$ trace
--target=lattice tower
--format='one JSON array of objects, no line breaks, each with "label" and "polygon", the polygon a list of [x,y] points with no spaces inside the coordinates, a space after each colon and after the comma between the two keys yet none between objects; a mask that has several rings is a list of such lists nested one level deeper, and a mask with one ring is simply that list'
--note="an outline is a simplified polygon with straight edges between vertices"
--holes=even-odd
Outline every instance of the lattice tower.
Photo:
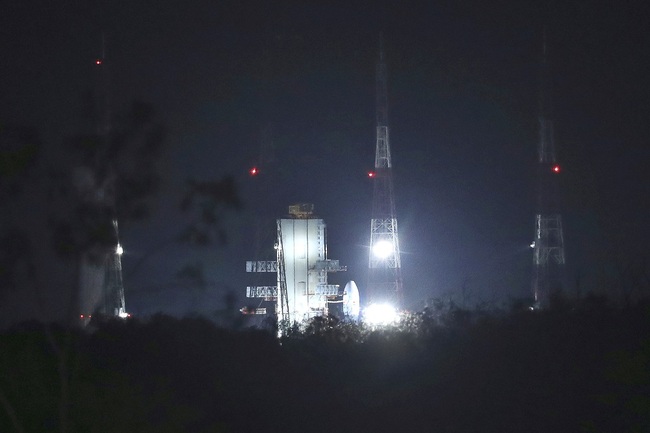
[{"label": "lattice tower", "polygon": [[388,302],[398,307],[402,304],[403,299],[400,251],[397,220],[395,209],[390,142],[389,137],[388,113],[387,78],[387,69],[384,57],[383,43],[380,39],[379,59],[376,72],[376,148],[373,178],[374,184],[370,233],[369,256],[369,273],[367,293],[368,298],[367,303]]},{"label": "lattice tower", "polygon": [[[96,72],[95,83],[95,111],[96,133],[101,151],[96,152],[92,170],[95,176],[105,168],[109,172],[104,174],[101,183],[95,185],[93,197],[90,201],[91,205],[101,209],[107,210],[113,230],[112,237],[112,245],[99,251],[93,251],[83,254],[81,259],[80,292],[80,314],[82,319],[87,320],[92,314],[97,312],[109,316],[127,317],[126,311],[121,258],[123,251],[119,238],[115,193],[115,179],[114,168],[106,162],[107,156],[106,151],[111,148],[109,141],[111,140],[110,82],[109,66],[107,62],[105,38],[102,34],[102,46],[101,55],[95,61]],[[103,261],[90,260],[87,256],[91,255],[103,257]]]},{"label": "lattice tower", "polygon": [[532,288],[535,304],[539,307],[547,306],[552,295],[563,289],[565,257],[563,228],[560,207],[558,178],[561,173],[561,167],[556,160],[554,134],[549,67],[547,57],[546,38],[544,34],[543,52],[541,67],[541,83],[539,113],[539,139],[537,149],[537,203],[533,248],[533,265]]}]

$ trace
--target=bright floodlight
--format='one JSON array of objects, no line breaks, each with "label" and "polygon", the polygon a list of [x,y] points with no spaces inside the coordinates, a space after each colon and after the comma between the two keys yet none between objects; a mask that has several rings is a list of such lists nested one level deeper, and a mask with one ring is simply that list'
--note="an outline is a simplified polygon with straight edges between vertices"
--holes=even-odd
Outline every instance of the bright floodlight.
[{"label": "bright floodlight", "polygon": [[372,250],[374,255],[378,258],[383,259],[389,257],[393,250],[391,242],[385,240],[381,240],[374,245]]},{"label": "bright floodlight", "polygon": [[399,316],[395,308],[389,304],[373,304],[364,309],[364,318],[366,323],[373,325],[387,325],[398,321]]},{"label": "bright floodlight", "polygon": [[124,251],[122,246],[118,243],[117,247],[116,248],[116,254],[118,255],[122,255]]}]

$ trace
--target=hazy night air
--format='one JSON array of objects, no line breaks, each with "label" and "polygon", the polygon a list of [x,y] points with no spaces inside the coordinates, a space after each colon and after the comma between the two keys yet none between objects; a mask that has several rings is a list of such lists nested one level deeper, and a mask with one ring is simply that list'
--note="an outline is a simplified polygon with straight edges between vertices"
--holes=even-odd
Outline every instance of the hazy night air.
[{"label": "hazy night air", "polygon": [[[163,1],[46,4],[31,0],[9,2],[0,18],[0,77],[0,133],[5,151],[12,127],[33,127],[42,142],[38,162],[22,183],[22,196],[0,190],[11,211],[3,214],[4,228],[18,221],[29,228],[39,280],[53,282],[40,295],[54,318],[66,308],[55,290],[75,277],[69,263],[59,267],[46,227],[49,166],[66,167],[59,151],[68,138],[85,132],[95,67],[111,65],[110,96],[113,113],[119,117],[135,100],[150,104],[167,131],[165,152],[158,162],[162,181],[148,220],[120,223],[121,261],[128,312],[140,317],[160,311],[178,315],[223,311],[228,294],[237,296],[237,308],[245,303],[246,275],[241,265],[254,254],[253,245],[261,245],[272,259],[276,222],[293,203],[313,203],[328,227],[328,254],[349,266],[345,276],[331,276],[334,285],[356,280],[363,303],[365,277],[368,271],[368,222],[371,217],[375,142],[375,69],[379,33],[383,34],[388,72],[395,208],[400,222],[401,267],[405,308],[419,309],[431,298],[452,298],[459,303],[499,306],[531,296],[531,229],[535,222],[536,149],[538,137],[539,46],[546,26],[558,164],[551,167],[561,182],[569,294],[591,287],[621,295],[611,280],[632,266],[648,273],[648,182],[645,166],[650,158],[647,121],[649,41],[643,16],[649,7],[643,2],[586,6],[581,2],[437,3],[418,1],[398,6],[388,2],[316,5],[309,2]],[[201,249],[173,243],[181,228],[192,222],[178,209],[187,181],[218,180],[232,175],[244,207],[220,214],[226,241]],[[2,325],[36,314],[32,294],[10,292],[5,298]],[[263,140],[273,141],[274,158],[262,161],[258,157]],[[201,270],[201,281],[184,278],[183,269]],[[265,125],[273,125],[265,139]],[[106,57],[101,52],[105,35]]]},{"label": "hazy night air", "polygon": [[466,1],[108,0],[7,0],[0,17],[0,432],[332,432],[650,432],[650,252],[649,198],[650,3],[646,1]]}]

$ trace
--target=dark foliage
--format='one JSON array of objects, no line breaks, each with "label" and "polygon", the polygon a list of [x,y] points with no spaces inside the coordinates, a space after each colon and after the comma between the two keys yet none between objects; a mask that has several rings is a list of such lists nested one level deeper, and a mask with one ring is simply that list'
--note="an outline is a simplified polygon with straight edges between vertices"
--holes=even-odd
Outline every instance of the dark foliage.
[{"label": "dark foliage", "polygon": [[74,256],[90,252],[95,249],[104,250],[115,245],[116,241],[112,222],[117,219],[121,223],[142,219],[148,216],[151,206],[151,201],[160,186],[158,160],[165,141],[165,129],[156,117],[152,107],[142,102],[134,102],[126,113],[117,117],[113,123],[113,127],[104,131],[78,134],[67,138],[61,147],[61,161],[55,161],[50,173],[49,194],[51,200],[50,221],[55,249],[64,256]]},{"label": "dark foliage", "polygon": [[0,199],[5,200],[11,198],[20,192],[22,187],[22,178],[34,165],[39,155],[42,145],[40,138],[35,130],[32,128],[21,126],[8,126],[0,124]]},{"label": "dark foliage", "polygon": [[23,231],[13,228],[0,235],[0,299],[5,292],[13,290],[33,275],[35,267],[32,258],[32,250],[30,241],[27,235]]},{"label": "dark foliage", "polygon": [[190,220],[189,224],[179,236],[179,241],[192,245],[201,247],[217,243],[224,244],[227,240],[226,230],[222,223],[223,215],[228,209],[235,210],[240,209],[242,204],[238,195],[234,179],[229,175],[217,181],[204,181],[188,180],[185,192],[180,203],[180,210],[186,214]]},{"label": "dark foliage", "polygon": [[[94,332],[72,333],[70,431],[235,432],[263,431],[356,432],[362,431],[513,432],[625,432],[648,431],[650,416],[650,307],[642,304],[619,310],[593,298],[571,308],[543,311],[518,311],[499,315],[457,310],[441,315],[432,310],[414,314],[405,326],[389,329],[372,329],[363,325],[322,318],[313,321],[301,332],[294,332],[278,340],[271,332],[251,329],[236,331],[216,327],[212,322],[199,318],[174,319],[160,314],[146,321],[131,320],[94,323]],[[27,432],[58,430],[57,358],[43,326],[31,323],[0,334],[0,431],[17,431],[16,423]],[[67,335],[62,328],[48,331],[59,342]]]},{"label": "dark foliage", "polygon": [[8,126],[0,123],[0,200],[3,205],[3,211],[0,217],[0,299],[8,291],[25,284],[34,270],[32,255],[32,246],[25,229],[18,226],[13,215],[12,208],[24,192],[25,186],[25,179],[34,174],[33,170],[41,153],[42,143],[40,137],[33,128],[21,126]]}]

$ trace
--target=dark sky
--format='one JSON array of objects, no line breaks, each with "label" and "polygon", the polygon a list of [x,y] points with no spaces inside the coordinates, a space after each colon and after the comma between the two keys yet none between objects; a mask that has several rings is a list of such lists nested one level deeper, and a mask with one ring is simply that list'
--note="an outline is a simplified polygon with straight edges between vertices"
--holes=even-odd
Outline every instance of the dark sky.
[{"label": "dark sky", "polygon": [[[583,289],[608,290],[618,296],[616,284],[648,274],[648,121],[650,46],[646,28],[650,9],[644,2],[532,1],[461,2],[141,1],[11,1],[0,16],[0,124],[36,126],[51,153],[65,138],[82,128],[84,97],[91,89],[104,34],[113,112],[118,112],[135,99],[151,103],[169,131],[161,168],[165,181],[152,218],[144,223],[124,224],[122,235],[128,308],[141,315],[159,310],[174,313],[209,312],[222,307],[223,295],[230,290],[242,298],[245,286],[260,282],[243,272],[245,260],[254,258],[257,240],[272,249],[275,218],[285,215],[288,204],[310,201],[328,224],[329,256],[349,266],[348,275],[332,275],[334,284],[356,279],[362,291],[366,273],[372,186],[364,173],[373,166],[375,149],[374,74],[379,33],[384,35],[389,75],[389,119],[406,301],[411,307],[430,297],[458,295],[464,286],[467,302],[500,302],[529,295],[535,194],[534,184],[540,57],[543,25],[547,28],[558,159],[563,163],[562,179],[567,260],[572,276],[579,276]],[[217,180],[226,175],[235,176],[245,208],[224,218],[229,243],[199,252],[180,247],[159,251],[135,271],[134,264],[180,230],[185,221],[176,209],[185,179]],[[203,261],[210,283],[205,290],[178,285],[173,274],[187,263]],[[265,130],[275,149],[275,162],[261,166],[262,174],[253,180],[246,172],[259,156]]]}]

